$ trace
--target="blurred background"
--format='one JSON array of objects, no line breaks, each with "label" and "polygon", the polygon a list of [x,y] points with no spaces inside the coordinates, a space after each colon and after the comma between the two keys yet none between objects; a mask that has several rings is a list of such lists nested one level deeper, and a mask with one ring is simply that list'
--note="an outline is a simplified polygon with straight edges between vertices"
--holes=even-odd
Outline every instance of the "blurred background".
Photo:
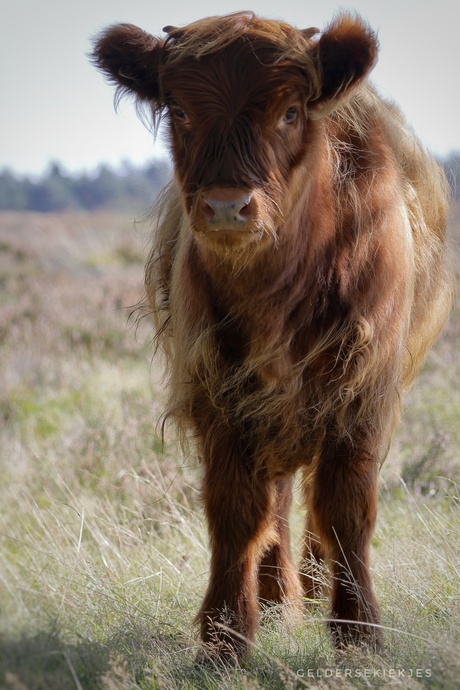
[{"label": "blurred background", "polygon": [[370,0],[356,0],[352,2],[293,0],[283,3],[273,0],[252,0],[249,8],[234,0],[221,0],[218,5],[207,0],[190,3],[183,0],[161,3],[150,0],[105,0],[64,3],[59,0],[18,0],[11,2],[3,0],[0,33],[0,74],[2,98],[0,113],[0,209],[23,209],[48,211],[131,204],[143,206],[153,198],[168,173],[168,152],[160,134],[155,144],[151,134],[138,120],[132,103],[123,100],[116,114],[113,105],[114,92],[88,61],[92,38],[107,25],[119,22],[131,22],[158,36],[166,24],[183,25],[207,15],[250,9],[267,18],[281,18],[298,27],[316,26],[323,28],[340,8],[358,10],[378,33],[381,45],[379,61],[371,77],[382,94],[395,100],[426,145],[457,175],[460,150],[457,23],[458,5],[455,0],[390,0],[380,3]]}]

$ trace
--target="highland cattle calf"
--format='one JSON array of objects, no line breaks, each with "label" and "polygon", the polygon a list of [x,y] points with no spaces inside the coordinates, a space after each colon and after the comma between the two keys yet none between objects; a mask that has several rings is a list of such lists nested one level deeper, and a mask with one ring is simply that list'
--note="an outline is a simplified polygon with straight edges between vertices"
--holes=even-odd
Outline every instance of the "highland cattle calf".
[{"label": "highland cattle calf", "polygon": [[[337,646],[356,643],[380,644],[379,611],[369,572],[369,547],[376,515],[378,475],[400,413],[401,394],[415,377],[447,317],[452,289],[444,261],[447,196],[443,174],[409,129],[397,108],[379,97],[366,78],[376,61],[378,46],[375,34],[357,15],[341,14],[320,34],[317,29],[298,30],[283,22],[265,21],[248,12],[205,19],[182,28],[166,27],[164,39],[155,37],[128,23],[109,27],[96,38],[92,61],[118,88],[118,95],[130,94],[149,109],[155,126],[161,117],[166,122],[175,170],[174,180],[162,196],[146,276],[146,288],[159,343],[167,355],[170,397],[167,414],[196,439],[203,468],[203,496],[212,550],[209,586],[198,616],[205,655],[242,657],[255,636],[260,602],[298,602],[318,595],[317,564],[324,561],[330,566],[331,632]],[[288,521],[292,476],[301,468],[307,517],[301,565],[295,568],[291,558]]]}]

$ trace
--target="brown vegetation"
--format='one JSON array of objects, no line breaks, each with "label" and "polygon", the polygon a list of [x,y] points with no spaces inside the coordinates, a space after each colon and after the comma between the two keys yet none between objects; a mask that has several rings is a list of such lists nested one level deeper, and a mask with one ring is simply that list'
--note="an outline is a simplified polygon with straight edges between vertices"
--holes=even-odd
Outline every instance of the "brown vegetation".
[{"label": "brown vegetation", "polygon": [[[127,317],[143,292],[142,275],[148,229],[112,214],[48,215],[0,214],[0,271],[2,282],[0,305],[0,555],[0,688],[36,690],[93,690],[213,687],[229,690],[302,688],[309,683],[342,690],[362,687],[365,671],[367,686],[378,688],[390,682],[399,688],[457,688],[460,669],[459,571],[460,531],[459,493],[460,411],[460,315],[457,307],[417,382],[406,399],[404,419],[382,472],[377,525],[372,544],[372,569],[385,632],[386,649],[384,655],[334,654],[323,626],[329,610],[326,599],[316,600],[298,623],[264,607],[252,661],[242,670],[196,668],[193,662],[198,646],[191,621],[207,578],[208,547],[199,494],[199,469],[193,455],[183,456],[169,433],[163,452],[154,428],[164,406],[163,390],[153,381],[162,377],[160,363],[151,362],[151,327],[145,319],[134,330]],[[304,513],[297,484],[290,524],[297,545],[303,532]],[[451,230],[459,244],[460,223]]]}]

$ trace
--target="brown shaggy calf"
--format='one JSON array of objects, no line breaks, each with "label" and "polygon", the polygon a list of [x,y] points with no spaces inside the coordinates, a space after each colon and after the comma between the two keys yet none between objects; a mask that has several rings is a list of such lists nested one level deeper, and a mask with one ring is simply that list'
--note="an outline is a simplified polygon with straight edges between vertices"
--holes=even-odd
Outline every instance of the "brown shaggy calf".
[{"label": "brown shaggy calf", "polygon": [[[447,198],[444,176],[408,128],[397,108],[381,99],[365,79],[377,60],[377,37],[360,18],[342,13],[318,37],[316,28],[300,31],[284,23],[259,19],[250,12],[201,20],[184,28],[166,27],[166,39],[155,38],[129,23],[110,27],[96,39],[93,62],[118,86],[118,96],[128,92],[150,107],[154,123],[165,117],[175,168],[175,179],[160,200],[152,250],[146,269],[147,293],[157,326],[158,340],[167,355],[170,397],[168,411],[182,430],[194,434],[204,468],[203,495],[212,551],[209,586],[198,616],[206,652],[224,657],[242,656],[255,635],[261,602],[295,602],[317,596],[316,562],[327,561],[331,570],[331,628],[336,645],[358,642],[380,643],[379,612],[369,573],[369,546],[376,515],[378,474],[399,417],[402,392],[415,377],[448,315],[451,292],[449,274],[443,266]],[[308,515],[300,571],[292,564],[288,526],[292,476],[301,467]]]}]

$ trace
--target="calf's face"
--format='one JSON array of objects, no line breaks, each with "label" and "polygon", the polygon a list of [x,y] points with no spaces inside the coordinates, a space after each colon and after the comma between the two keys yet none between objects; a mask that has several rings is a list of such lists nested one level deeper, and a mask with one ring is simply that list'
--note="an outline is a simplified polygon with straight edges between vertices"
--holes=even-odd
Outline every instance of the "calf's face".
[{"label": "calf's face", "polygon": [[340,16],[317,41],[312,40],[315,30],[299,31],[285,24],[260,20],[246,13],[204,20],[181,29],[167,28],[169,35],[164,42],[131,25],[112,26],[97,38],[92,61],[123,91],[130,92],[151,105],[153,115],[166,118],[175,171],[191,229],[199,241],[218,252],[263,246],[268,240],[276,241],[284,220],[299,193],[299,175],[311,176],[314,165],[315,147],[320,137],[321,119],[368,73],[377,58],[376,38],[365,24],[347,15]]},{"label": "calf's face", "polygon": [[262,60],[253,45],[239,40],[220,52],[163,69],[162,81],[169,122],[169,132],[176,173],[192,229],[204,241],[216,248],[240,247],[271,236],[281,223],[289,180],[293,170],[303,160],[309,139],[305,101],[306,82],[300,66],[272,65],[274,49],[265,51],[268,64]]}]

